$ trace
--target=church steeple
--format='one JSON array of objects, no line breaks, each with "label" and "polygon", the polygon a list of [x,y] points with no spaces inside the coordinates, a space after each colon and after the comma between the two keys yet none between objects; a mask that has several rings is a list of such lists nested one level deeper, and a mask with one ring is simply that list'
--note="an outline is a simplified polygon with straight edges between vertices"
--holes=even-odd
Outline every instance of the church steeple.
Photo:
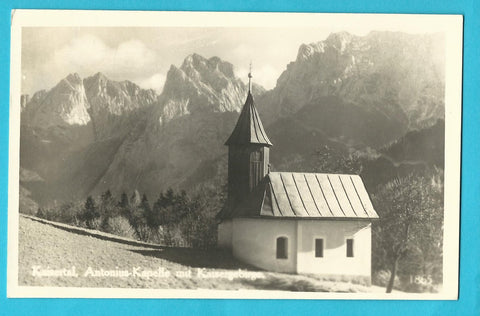
[{"label": "church steeple", "polygon": [[265,131],[257,110],[255,104],[251,90],[251,80],[252,76],[250,67],[250,71],[248,75],[249,81],[249,88],[246,101],[243,107],[236,125],[232,133],[226,142],[228,146],[232,145],[261,144],[268,146],[272,146],[272,145]]},{"label": "church steeple", "polygon": [[248,92],[247,98],[239,117],[236,125],[232,133],[225,144],[228,146],[233,145],[260,144],[268,146],[273,146],[265,131],[254,102],[252,94]]},{"label": "church steeple", "polygon": [[242,201],[258,184],[266,175],[269,171],[269,148],[272,144],[267,135],[259,116],[251,91],[251,80],[252,76],[250,71],[249,76],[249,88],[246,100],[239,117],[236,125],[232,133],[225,144],[229,147],[228,168],[228,196],[229,204],[232,206]]}]

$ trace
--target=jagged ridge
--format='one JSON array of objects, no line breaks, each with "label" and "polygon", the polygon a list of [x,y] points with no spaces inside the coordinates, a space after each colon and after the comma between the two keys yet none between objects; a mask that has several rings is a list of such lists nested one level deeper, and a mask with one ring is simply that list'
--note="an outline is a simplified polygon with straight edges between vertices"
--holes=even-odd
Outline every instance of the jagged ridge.
[{"label": "jagged ridge", "polygon": [[[32,195],[69,200],[75,190],[75,198],[82,198],[87,194],[96,194],[108,188],[117,193],[136,189],[153,197],[170,186],[181,188],[192,187],[217,175],[212,173],[225,171],[224,165],[209,168],[209,164],[225,164],[223,144],[232,130],[246,97],[247,87],[235,74],[232,65],[216,57],[207,58],[194,54],[187,57],[180,67],[172,66],[168,73],[163,93],[157,97],[153,91],[141,89],[130,81],[114,82],[99,73],[82,81],[84,90],[73,88],[70,78],[50,91],[35,94],[22,112],[21,166],[36,172],[45,180],[42,190],[38,191],[28,188]],[[257,87],[253,89],[262,120],[275,145],[272,149],[272,161],[278,165],[287,157],[306,157],[325,144],[336,145],[346,152],[371,146],[378,148],[395,141],[416,127],[429,126],[434,118],[444,116],[442,57],[436,55],[435,46],[443,40],[436,35],[415,36],[393,33],[373,33],[363,37],[342,33],[332,35],[324,41],[302,45],[294,62],[290,63],[278,80],[275,88],[269,92]],[[60,88],[79,97],[61,96],[84,109],[90,118],[86,125],[69,124],[68,114],[71,108],[60,103],[50,104],[52,94],[59,95]],[[42,108],[58,117],[44,126],[36,116]]]}]

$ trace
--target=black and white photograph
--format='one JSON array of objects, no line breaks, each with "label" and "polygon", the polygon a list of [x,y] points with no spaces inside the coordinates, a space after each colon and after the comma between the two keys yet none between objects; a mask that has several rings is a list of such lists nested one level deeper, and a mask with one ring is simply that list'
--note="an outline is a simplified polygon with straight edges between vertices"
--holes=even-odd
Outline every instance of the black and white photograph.
[{"label": "black and white photograph", "polygon": [[363,299],[458,299],[462,53],[462,16],[447,15],[392,15],[370,14],[56,11],[16,10],[12,15],[9,193],[8,297],[93,297]]}]

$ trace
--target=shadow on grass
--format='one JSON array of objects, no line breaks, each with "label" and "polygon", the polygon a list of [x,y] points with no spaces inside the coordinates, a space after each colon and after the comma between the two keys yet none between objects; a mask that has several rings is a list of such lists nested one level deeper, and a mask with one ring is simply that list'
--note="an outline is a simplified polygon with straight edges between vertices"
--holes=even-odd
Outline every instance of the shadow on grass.
[{"label": "shadow on grass", "polygon": [[354,285],[341,282],[323,281],[307,276],[270,272],[265,271],[241,262],[237,260],[228,252],[216,249],[208,250],[185,248],[166,247],[162,249],[129,249],[129,251],[145,256],[162,259],[175,263],[194,268],[220,269],[235,270],[239,269],[251,271],[264,271],[264,278],[248,279],[239,279],[242,284],[251,289],[299,292],[356,292]]},{"label": "shadow on grass", "polygon": [[258,269],[238,261],[228,252],[217,250],[205,250],[186,248],[174,248],[167,247],[162,249],[131,249],[129,251],[146,256],[163,259],[180,264],[196,268],[240,269],[258,271]]},{"label": "shadow on grass", "polygon": [[257,289],[264,290],[276,290],[298,292],[329,292],[329,289],[319,285],[313,283],[307,280],[291,278],[287,277],[281,278],[272,276],[268,276],[264,279],[248,280],[243,280],[242,283],[253,287]]}]

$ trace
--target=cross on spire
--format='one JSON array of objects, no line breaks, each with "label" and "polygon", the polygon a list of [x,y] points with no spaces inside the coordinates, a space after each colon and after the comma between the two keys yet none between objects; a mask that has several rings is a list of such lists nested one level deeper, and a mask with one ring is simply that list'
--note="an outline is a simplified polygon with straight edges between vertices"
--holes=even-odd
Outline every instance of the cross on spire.
[{"label": "cross on spire", "polygon": [[252,87],[251,81],[252,75],[252,62],[250,62],[250,66],[248,76],[249,80],[249,84],[248,89],[249,87],[249,93],[251,93]]}]

